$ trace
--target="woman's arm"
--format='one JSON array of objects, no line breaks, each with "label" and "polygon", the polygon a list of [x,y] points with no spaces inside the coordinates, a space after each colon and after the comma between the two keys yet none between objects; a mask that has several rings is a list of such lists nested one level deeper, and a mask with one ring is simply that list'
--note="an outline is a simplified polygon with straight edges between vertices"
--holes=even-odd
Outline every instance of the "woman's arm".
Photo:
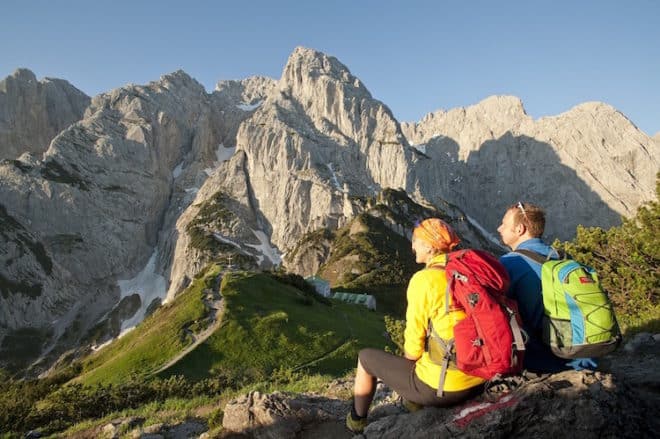
[{"label": "woman's arm", "polygon": [[426,330],[428,318],[428,305],[427,292],[429,287],[427,279],[423,272],[418,272],[410,280],[407,293],[406,327],[404,333],[404,354],[405,358],[415,361],[421,357],[424,350],[424,345],[426,337]]}]

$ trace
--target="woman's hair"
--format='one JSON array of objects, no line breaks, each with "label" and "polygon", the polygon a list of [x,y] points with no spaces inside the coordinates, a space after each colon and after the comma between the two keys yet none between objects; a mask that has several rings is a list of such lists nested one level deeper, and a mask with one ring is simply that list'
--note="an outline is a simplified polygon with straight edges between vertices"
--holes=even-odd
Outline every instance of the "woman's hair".
[{"label": "woman's hair", "polygon": [[446,253],[450,251],[460,243],[460,239],[454,231],[452,227],[442,220],[437,218],[430,218],[424,220],[417,224],[413,231],[413,238],[421,240],[431,247],[436,253]]}]

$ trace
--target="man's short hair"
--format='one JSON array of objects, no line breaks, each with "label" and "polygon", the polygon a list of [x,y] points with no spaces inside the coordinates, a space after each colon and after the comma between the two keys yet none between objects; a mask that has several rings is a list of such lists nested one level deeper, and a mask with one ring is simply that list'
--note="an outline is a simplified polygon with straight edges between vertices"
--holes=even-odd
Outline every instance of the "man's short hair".
[{"label": "man's short hair", "polygon": [[519,202],[510,206],[509,209],[514,211],[514,225],[522,224],[526,226],[527,229],[532,237],[541,237],[544,231],[545,225],[545,212],[538,206],[528,203]]}]

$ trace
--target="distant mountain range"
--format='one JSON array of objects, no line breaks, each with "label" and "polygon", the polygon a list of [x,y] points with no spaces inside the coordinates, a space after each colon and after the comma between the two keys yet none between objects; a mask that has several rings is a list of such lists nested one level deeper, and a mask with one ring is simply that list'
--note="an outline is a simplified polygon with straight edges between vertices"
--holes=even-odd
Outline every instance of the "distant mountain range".
[{"label": "distant mountain range", "polygon": [[561,115],[532,120],[517,97],[493,96],[473,106],[429,114],[417,123],[399,123],[386,105],[374,99],[362,82],[334,57],[307,48],[294,49],[279,80],[261,77],[219,82],[212,94],[183,71],[174,72],[144,86],[130,85],[90,98],[64,80],[38,80],[24,68],[0,82],[0,300],[0,364],[44,370],[65,350],[102,341],[137,323],[163,301],[171,300],[211,261],[227,262],[251,269],[272,267],[282,261],[289,271],[309,274],[329,262],[331,245],[310,245],[309,237],[324,230],[335,231],[382,204],[389,206],[385,223],[391,232],[407,238],[416,216],[443,215],[455,225],[471,245],[497,249],[495,228],[507,206],[520,200],[538,203],[548,210],[547,238],[571,238],[578,224],[607,227],[620,223],[620,215],[631,216],[639,205],[655,197],[655,176],[660,168],[660,137],[650,138],[613,107],[600,103],[584,103]]}]

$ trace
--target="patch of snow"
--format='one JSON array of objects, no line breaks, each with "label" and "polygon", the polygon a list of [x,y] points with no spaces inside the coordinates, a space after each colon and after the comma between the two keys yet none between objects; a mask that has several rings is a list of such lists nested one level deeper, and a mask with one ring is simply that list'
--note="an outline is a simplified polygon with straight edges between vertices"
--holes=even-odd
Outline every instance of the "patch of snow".
[{"label": "patch of snow", "polygon": [[226,148],[223,144],[219,144],[217,149],[216,152],[217,161],[219,162],[223,162],[229,160],[233,155],[236,150],[236,147],[230,148]]},{"label": "patch of snow", "polygon": [[216,240],[233,245],[234,246],[239,249],[241,249],[240,245],[237,243],[229,239],[224,237],[218,233],[214,231],[213,235]]},{"label": "patch of snow", "polygon": [[236,105],[238,108],[244,111],[251,111],[257,108],[261,105],[263,101],[258,101],[257,103],[251,104],[243,103]]},{"label": "patch of snow", "polygon": [[103,348],[112,343],[113,340],[114,342],[114,339],[111,339],[105,342],[100,345],[95,345],[90,348],[94,351],[97,351]]},{"label": "patch of snow", "polygon": [[193,188],[186,188],[184,189],[186,193],[190,193],[195,194],[199,191],[199,188],[195,187],[191,187]]},{"label": "patch of snow", "polygon": [[173,171],[173,177],[176,178],[180,176],[182,172],[183,168],[183,162],[182,162],[178,164]]},{"label": "patch of snow", "polygon": [[133,326],[121,332],[117,338],[115,339],[119,339],[126,335],[135,329],[135,326]]},{"label": "patch of snow", "polygon": [[213,176],[215,171],[214,169],[210,168],[205,168],[204,171],[207,175],[208,176]]},{"label": "patch of snow", "polygon": [[259,239],[260,243],[259,245],[255,245],[247,244],[245,245],[252,247],[261,252],[263,256],[259,256],[258,264],[261,264],[264,256],[268,258],[273,265],[277,266],[281,264],[281,253],[275,248],[271,246],[268,238],[263,231],[256,231],[252,229],[252,231],[257,238]]},{"label": "patch of snow", "polygon": [[337,189],[341,191],[343,189],[342,188],[339,182],[336,174],[333,167],[333,163],[331,162],[325,165],[330,171],[332,176],[332,180],[334,185]]},{"label": "patch of snow", "polygon": [[477,228],[488,240],[502,248],[506,248],[507,247],[503,246],[499,239],[485,229],[474,219],[467,215],[466,216],[469,222]]},{"label": "patch of snow", "polygon": [[145,268],[132,279],[126,280],[119,280],[117,283],[121,292],[121,299],[134,294],[139,294],[141,301],[141,307],[132,317],[122,322],[121,329],[122,334],[127,330],[134,327],[143,320],[149,305],[157,298],[164,300],[167,294],[167,283],[164,277],[155,272],[156,262],[158,252],[155,249]]}]

